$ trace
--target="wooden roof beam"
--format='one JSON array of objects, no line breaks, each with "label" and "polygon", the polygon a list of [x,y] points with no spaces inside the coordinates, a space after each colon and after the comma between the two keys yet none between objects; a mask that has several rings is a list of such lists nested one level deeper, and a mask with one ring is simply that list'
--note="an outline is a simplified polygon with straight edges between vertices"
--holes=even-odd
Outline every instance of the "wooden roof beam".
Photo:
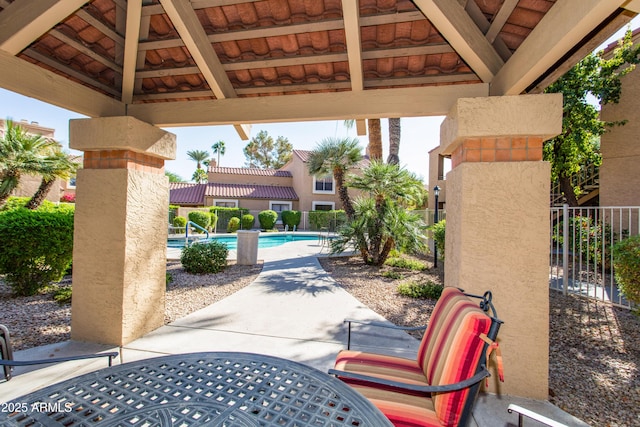
[{"label": "wooden roof beam", "polygon": [[34,41],[40,37],[77,10],[84,4],[87,0],[43,0],[38,2],[20,1],[15,1],[6,7],[0,14],[0,49],[13,55],[17,55]]},{"label": "wooden roof beam", "polygon": [[484,82],[491,82],[494,77],[504,64],[504,62],[482,32],[458,2],[447,0],[414,0],[414,3],[433,24],[461,57]]},{"label": "wooden roof beam", "polygon": [[126,18],[126,27],[123,59],[122,84],[122,91],[121,100],[126,104],[131,104],[133,99],[138,50],[139,37],[141,26],[141,17],[142,3],[135,1],[127,1]]},{"label": "wooden roof beam", "polygon": [[352,91],[362,91],[364,87],[361,44],[361,39],[359,17],[359,11],[358,0],[354,1],[342,1],[345,36]]},{"label": "wooden roof beam", "polygon": [[556,2],[512,56],[492,81],[490,93],[497,96],[510,95],[517,95],[523,92],[565,55],[570,51],[594,29],[605,17],[613,15],[624,2],[623,0],[565,0],[560,2]]}]

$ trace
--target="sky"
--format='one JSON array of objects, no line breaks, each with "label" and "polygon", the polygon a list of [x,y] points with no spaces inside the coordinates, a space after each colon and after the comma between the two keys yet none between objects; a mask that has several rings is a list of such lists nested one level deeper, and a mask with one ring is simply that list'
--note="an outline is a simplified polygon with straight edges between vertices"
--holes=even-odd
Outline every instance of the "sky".
[{"label": "sky", "polygon": [[[246,161],[242,150],[249,141],[242,141],[233,127],[229,126],[215,126],[164,128],[177,136],[177,153],[176,160],[165,161],[165,169],[189,181],[196,168],[195,162],[188,159],[187,150],[207,150],[215,158],[210,147],[219,140],[225,141],[226,154],[220,158],[220,166],[231,167],[243,167]],[[55,129],[55,137],[67,150],[69,141],[68,128],[70,119],[86,117],[0,88],[0,117],[39,123],[42,126]],[[445,117],[402,118],[401,123],[400,164],[428,182],[428,152],[439,145],[440,125]],[[314,122],[256,124],[251,127],[251,138],[264,130],[275,139],[279,136],[286,137],[295,149],[312,150],[325,137],[357,137],[355,129],[347,130],[341,121],[320,121]],[[388,136],[387,119],[382,119],[382,126],[384,160],[388,153]],[[599,49],[623,36],[625,27],[607,40]],[[640,27],[640,17],[631,21],[630,28],[634,29]],[[363,152],[368,142],[367,136],[359,136]],[[81,153],[69,150],[77,155]]]}]

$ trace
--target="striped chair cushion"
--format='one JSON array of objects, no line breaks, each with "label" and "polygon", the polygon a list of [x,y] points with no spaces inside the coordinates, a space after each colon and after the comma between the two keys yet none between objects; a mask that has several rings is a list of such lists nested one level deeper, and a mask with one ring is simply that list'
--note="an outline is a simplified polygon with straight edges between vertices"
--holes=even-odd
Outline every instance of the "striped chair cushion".
[{"label": "striped chair cushion", "polygon": [[[337,354],[336,360],[335,369],[360,374],[412,384],[423,385],[427,385],[426,378],[421,368],[415,360],[385,355],[349,350],[344,350]],[[342,379],[349,384],[358,384],[363,382],[361,381]]]},{"label": "striped chair cushion", "polygon": [[408,395],[401,392],[381,389],[374,386],[363,384],[351,384],[349,385],[369,399],[373,404],[379,408],[392,423],[395,427],[441,427],[442,425],[439,418],[436,413],[431,398],[423,396]]}]

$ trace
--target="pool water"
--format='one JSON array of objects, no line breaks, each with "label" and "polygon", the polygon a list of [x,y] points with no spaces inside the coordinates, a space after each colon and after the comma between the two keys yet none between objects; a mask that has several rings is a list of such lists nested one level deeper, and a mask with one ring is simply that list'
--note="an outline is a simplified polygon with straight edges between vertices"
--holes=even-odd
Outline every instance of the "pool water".
[{"label": "pool water", "polygon": [[[293,241],[309,241],[318,239],[317,235],[300,235],[275,233],[273,234],[260,234],[258,241],[258,248],[267,248],[279,246],[285,243]],[[237,238],[234,234],[229,236],[219,236],[208,238],[209,239],[204,238],[197,241],[200,242],[217,241],[226,244],[229,250],[233,250],[237,249]],[[180,248],[184,247],[184,239],[174,239],[168,241],[168,248]]]}]

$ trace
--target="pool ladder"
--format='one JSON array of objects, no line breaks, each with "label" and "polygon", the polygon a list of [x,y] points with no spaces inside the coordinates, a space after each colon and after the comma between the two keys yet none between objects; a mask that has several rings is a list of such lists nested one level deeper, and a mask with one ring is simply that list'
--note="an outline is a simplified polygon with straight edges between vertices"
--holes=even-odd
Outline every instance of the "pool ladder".
[{"label": "pool ladder", "polygon": [[186,225],[185,232],[185,246],[189,246],[189,232],[190,226],[192,226],[197,229],[202,230],[206,234],[206,238],[209,239],[209,234],[208,230],[207,230],[201,226],[191,221],[188,221]]}]

